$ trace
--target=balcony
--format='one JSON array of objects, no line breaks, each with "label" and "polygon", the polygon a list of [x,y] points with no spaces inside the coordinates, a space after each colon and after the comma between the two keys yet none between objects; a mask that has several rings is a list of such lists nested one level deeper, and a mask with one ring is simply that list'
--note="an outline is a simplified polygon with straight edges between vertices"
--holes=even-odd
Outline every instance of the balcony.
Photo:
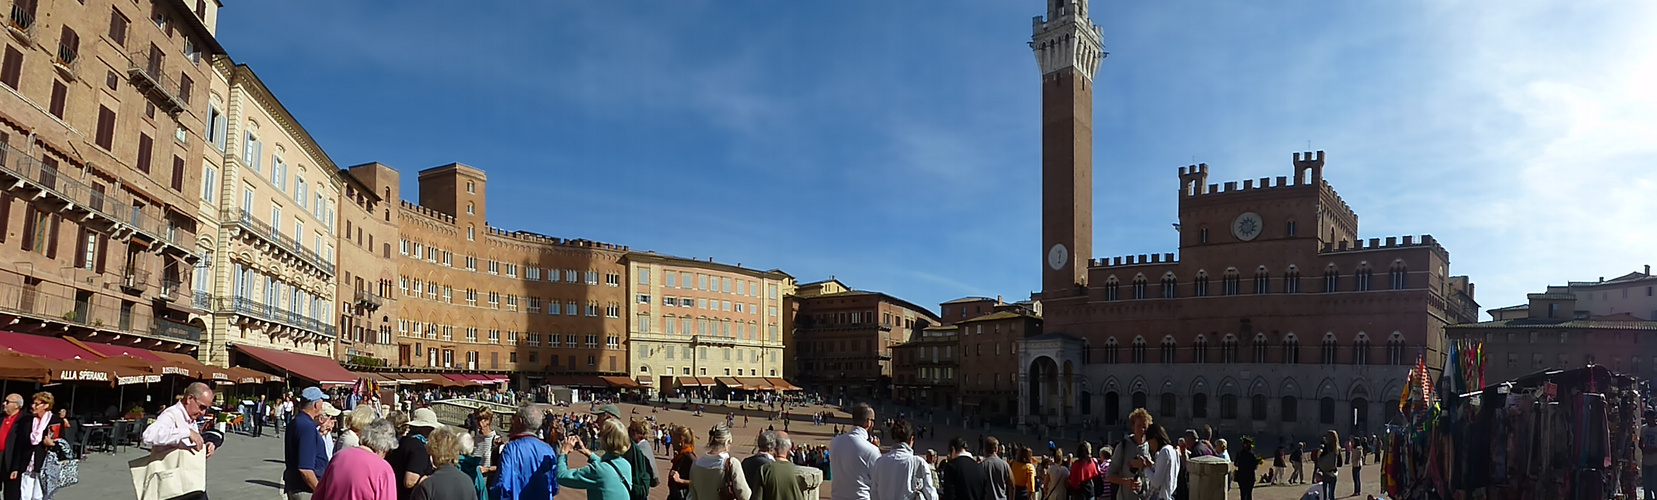
[{"label": "balcony", "polygon": [[355,290],[355,301],[358,306],[371,310],[377,310],[384,305],[386,299],[378,296],[367,290]]},{"label": "balcony", "polygon": [[36,25],[35,14],[15,2],[11,10],[10,15],[5,21],[8,30],[16,37],[24,41],[32,41],[34,36],[34,30]]},{"label": "balcony", "polygon": [[336,336],[336,327],[323,321],[306,317],[276,306],[258,302],[246,297],[234,297],[231,301],[232,309],[235,313],[252,318],[276,323],[302,330],[317,333],[331,338]]},{"label": "balcony", "polygon": [[161,292],[156,298],[163,301],[176,302],[182,300],[184,294],[182,285],[178,280],[164,279],[161,283]]},{"label": "balcony", "polygon": [[136,294],[142,293],[150,284],[151,274],[149,270],[135,267],[124,267],[121,271],[122,280],[120,284],[121,288],[129,293]]},{"label": "balcony", "polygon": [[64,215],[94,226],[103,225],[97,229],[109,232],[112,238],[120,239],[130,235],[149,242],[166,244],[168,250],[181,257],[192,257],[192,250],[182,241],[179,232],[157,216],[134,206],[130,197],[116,187],[115,195],[99,192],[28,155],[6,144],[0,143],[0,179],[8,177],[18,182],[4,182],[6,189],[26,199],[54,198],[60,205],[45,203],[40,205],[55,208]]},{"label": "balcony", "polygon": [[94,303],[108,301],[109,296],[99,296],[84,291],[72,296],[48,292],[26,287],[14,287],[0,292],[0,317],[8,321],[10,330],[21,332],[36,331],[60,334],[65,331],[89,333],[95,337],[101,334],[130,335],[195,343],[200,340],[200,329],[155,319],[147,307],[131,302],[122,307],[111,307]]},{"label": "balcony", "polygon": [[53,62],[54,66],[60,75],[69,81],[75,81],[79,78],[77,77],[79,60],[77,50],[66,45],[60,45],[57,52],[57,56]]},{"label": "balcony", "polygon": [[179,83],[164,73],[163,58],[160,54],[146,51],[138,51],[130,54],[128,72],[130,81],[140,92],[149,96],[156,105],[169,114],[175,114],[183,110],[188,102],[188,97],[178,93],[181,89]]},{"label": "balcony", "polygon": [[336,273],[336,267],[314,251],[306,248],[299,242],[288,236],[282,234],[272,226],[251,216],[247,211],[228,207],[221,212],[221,220],[223,224],[240,226],[242,235],[258,239],[273,247],[281,249],[330,277]]},{"label": "balcony", "polygon": [[192,294],[192,306],[203,311],[211,311],[211,297],[208,293],[201,291],[197,291]]}]

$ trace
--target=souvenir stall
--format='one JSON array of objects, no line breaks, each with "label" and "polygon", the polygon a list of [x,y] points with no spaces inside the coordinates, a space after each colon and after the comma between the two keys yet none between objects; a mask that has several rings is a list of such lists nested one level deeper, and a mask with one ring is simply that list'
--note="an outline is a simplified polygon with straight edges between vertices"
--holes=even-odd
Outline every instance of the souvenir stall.
[{"label": "souvenir stall", "polygon": [[1393,499],[1480,499],[1597,500],[1633,497],[1638,477],[1635,442],[1646,403],[1646,383],[1596,365],[1567,370],[1549,370],[1482,387],[1483,351],[1475,342],[1450,346],[1450,360],[1439,384],[1445,392],[1437,393],[1421,360],[1411,372],[1401,406],[1407,421],[1388,427],[1383,464],[1383,487]]}]

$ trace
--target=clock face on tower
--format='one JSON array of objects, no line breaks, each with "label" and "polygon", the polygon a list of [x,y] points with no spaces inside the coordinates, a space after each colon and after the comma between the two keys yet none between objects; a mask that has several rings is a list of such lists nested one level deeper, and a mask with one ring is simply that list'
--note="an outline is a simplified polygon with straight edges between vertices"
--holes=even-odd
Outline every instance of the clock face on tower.
[{"label": "clock face on tower", "polygon": [[1048,265],[1055,271],[1064,269],[1069,260],[1069,253],[1066,247],[1062,244],[1056,244],[1052,246],[1047,255]]},{"label": "clock face on tower", "polygon": [[1245,212],[1237,217],[1232,225],[1232,229],[1233,235],[1242,241],[1250,241],[1256,238],[1261,232],[1263,228],[1263,222],[1260,216],[1253,212]]}]

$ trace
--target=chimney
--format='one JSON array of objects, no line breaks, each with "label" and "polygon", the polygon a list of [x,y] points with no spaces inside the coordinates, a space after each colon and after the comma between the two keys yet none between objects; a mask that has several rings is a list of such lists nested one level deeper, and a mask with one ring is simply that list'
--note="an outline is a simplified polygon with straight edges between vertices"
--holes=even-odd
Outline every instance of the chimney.
[{"label": "chimney", "polygon": [[1644,266],[1644,274],[1648,276],[1648,277],[1651,276],[1651,265],[1648,264]]},{"label": "chimney", "polygon": [[1603,276],[1600,276],[1598,281],[1602,283],[1606,280],[1605,279]]}]

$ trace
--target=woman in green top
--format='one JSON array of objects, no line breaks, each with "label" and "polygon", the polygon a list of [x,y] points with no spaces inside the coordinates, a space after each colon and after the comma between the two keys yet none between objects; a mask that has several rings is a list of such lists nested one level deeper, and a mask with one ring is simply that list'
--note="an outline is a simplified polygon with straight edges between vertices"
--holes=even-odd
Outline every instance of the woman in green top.
[{"label": "woman in green top", "polygon": [[[557,459],[557,482],[561,486],[587,491],[587,500],[631,500],[629,495],[632,467],[623,456],[632,444],[618,419],[609,419],[600,428],[599,442],[603,452],[603,457],[588,450],[578,437],[569,437],[561,442]],[[571,470],[567,462],[567,455],[573,451],[588,455],[588,466]]]}]

